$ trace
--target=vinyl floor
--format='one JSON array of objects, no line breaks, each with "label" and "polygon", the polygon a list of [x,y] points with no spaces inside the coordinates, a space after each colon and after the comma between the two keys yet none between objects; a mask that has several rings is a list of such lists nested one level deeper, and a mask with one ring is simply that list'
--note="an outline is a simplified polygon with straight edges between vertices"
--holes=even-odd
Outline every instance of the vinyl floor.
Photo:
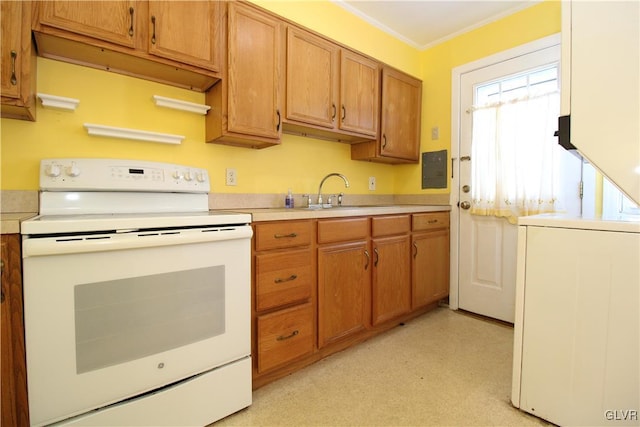
[{"label": "vinyl floor", "polygon": [[222,426],[547,426],[551,424],[514,408],[510,402],[513,342],[513,330],[512,326],[441,307],[345,351],[333,355],[295,373],[254,391],[252,405],[215,423],[215,427]]}]

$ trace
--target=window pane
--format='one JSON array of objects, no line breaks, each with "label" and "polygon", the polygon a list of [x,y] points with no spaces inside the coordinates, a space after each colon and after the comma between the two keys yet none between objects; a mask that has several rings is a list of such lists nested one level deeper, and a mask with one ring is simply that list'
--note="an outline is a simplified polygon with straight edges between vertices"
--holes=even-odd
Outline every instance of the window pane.
[{"label": "window pane", "polygon": [[494,83],[492,84],[483,86],[476,88],[476,105],[484,105],[490,103],[499,101],[500,89],[500,83]]}]

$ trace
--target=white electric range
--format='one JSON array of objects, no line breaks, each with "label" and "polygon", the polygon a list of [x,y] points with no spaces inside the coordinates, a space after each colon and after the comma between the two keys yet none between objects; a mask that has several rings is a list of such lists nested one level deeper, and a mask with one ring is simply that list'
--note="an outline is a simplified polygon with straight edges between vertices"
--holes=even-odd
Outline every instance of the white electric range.
[{"label": "white electric range", "polygon": [[40,170],[40,215],[22,224],[26,347],[30,417],[32,425],[206,425],[251,404],[250,309],[250,262],[251,218],[248,214],[208,211],[210,184],[206,169],[132,159],[42,159]]}]

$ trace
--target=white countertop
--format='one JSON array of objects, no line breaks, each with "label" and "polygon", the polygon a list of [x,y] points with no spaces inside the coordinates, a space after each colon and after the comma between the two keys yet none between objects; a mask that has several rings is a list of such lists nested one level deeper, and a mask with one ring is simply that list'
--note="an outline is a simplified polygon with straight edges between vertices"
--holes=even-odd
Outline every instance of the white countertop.
[{"label": "white countertop", "polygon": [[34,212],[28,212],[20,213],[12,212],[10,213],[0,213],[0,230],[1,234],[19,234],[21,221],[31,218],[38,214]]},{"label": "white countertop", "polygon": [[264,221],[323,218],[340,217],[380,215],[398,214],[424,212],[451,211],[450,205],[385,205],[383,206],[346,206],[321,209],[293,208],[294,209],[280,208],[231,209],[235,212],[251,213],[253,222]]},{"label": "white countertop", "polygon": [[611,217],[582,216],[578,217],[561,214],[542,214],[540,215],[529,216],[519,218],[518,225],[564,228],[591,230],[612,231],[640,233],[640,217],[629,215],[622,215]]}]

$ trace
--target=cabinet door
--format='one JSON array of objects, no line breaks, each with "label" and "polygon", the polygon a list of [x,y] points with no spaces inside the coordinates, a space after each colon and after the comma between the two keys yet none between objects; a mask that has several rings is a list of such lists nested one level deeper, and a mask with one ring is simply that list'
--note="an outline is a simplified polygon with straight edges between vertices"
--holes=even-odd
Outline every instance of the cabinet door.
[{"label": "cabinet door", "polygon": [[149,2],[149,53],[154,55],[218,72],[220,65],[220,3],[216,1],[159,1],[155,0]]},{"label": "cabinet door", "polygon": [[11,1],[1,1],[0,17],[1,21],[1,55],[0,59],[1,75],[1,82],[0,91],[2,98],[2,117],[31,120],[35,120],[35,82],[36,64],[35,53],[32,47],[31,36],[31,2]]},{"label": "cabinet door", "polygon": [[2,288],[0,329],[1,337],[1,385],[2,391],[0,424],[4,426],[29,426],[27,395],[23,313],[23,296],[21,276],[21,262],[20,235],[16,234],[9,235],[3,234],[1,242],[1,256],[2,266],[0,283]]},{"label": "cabinet door", "polygon": [[318,348],[323,347],[337,340],[365,329],[369,321],[370,314],[368,293],[371,262],[366,242],[356,242],[318,248]]},{"label": "cabinet door", "polygon": [[419,80],[390,68],[384,67],[382,73],[381,131],[380,152],[382,156],[392,157],[409,160],[419,160],[421,115],[421,99],[422,85]]},{"label": "cabinet door", "polygon": [[135,25],[136,14],[140,12],[136,7],[136,1],[70,1],[56,0],[43,2],[40,5],[41,10],[39,18],[41,24],[57,28],[132,48],[136,45],[134,36],[138,30]]},{"label": "cabinet door", "polygon": [[424,233],[415,234],[412,239],[412,308],[415,309],[427,305],[445,297],[449,294],[449,231],[445,229]]},{"label": "cabinet door", "polygon": [[346,50],[341,50],[340,80],[340,113],[339,125],[340,129],[359,133],[371,136],[375,138],[378,131],[380,80],[378,63],[362,56]]},{"label": "cabinet door", "polygon": [[410,257],[410,240],[409,235],[385,238],[373,239],[373,261],[372,321],[373,325],[383,323],[409,311],[411,306]]},{"label": "cabinet door", "polygon": [[3,97],[20,98],[20,92],[19,78],[21,77],[22,63],[21,59],[22,51],[22,39],[21,35],[22,11],[23,6],[21,2],[9,1],[1,1],[1,7],[2,33],[2,57],[0,63],[2,67],[1,76],[1,89]]},{"label": "cabinet door", "polygon": [[336,98],[337,94],[337,86],[338,46],[326,40],[300,29],[290,26],[287,30],[287,41],[286,110],[286,118],[289,119],[334,129],[337,112]]},{"label": "cabinet door", "polygon": [[228,81],[227,97],[228,101],[228,131],[248,135],[279,139],[281,130],[280,102],[278,86],[280,77],[281,33],[280,21],[273,17],[239,3],[231,2],[229,6],[228,53],[228,70],[226,74]]}]

